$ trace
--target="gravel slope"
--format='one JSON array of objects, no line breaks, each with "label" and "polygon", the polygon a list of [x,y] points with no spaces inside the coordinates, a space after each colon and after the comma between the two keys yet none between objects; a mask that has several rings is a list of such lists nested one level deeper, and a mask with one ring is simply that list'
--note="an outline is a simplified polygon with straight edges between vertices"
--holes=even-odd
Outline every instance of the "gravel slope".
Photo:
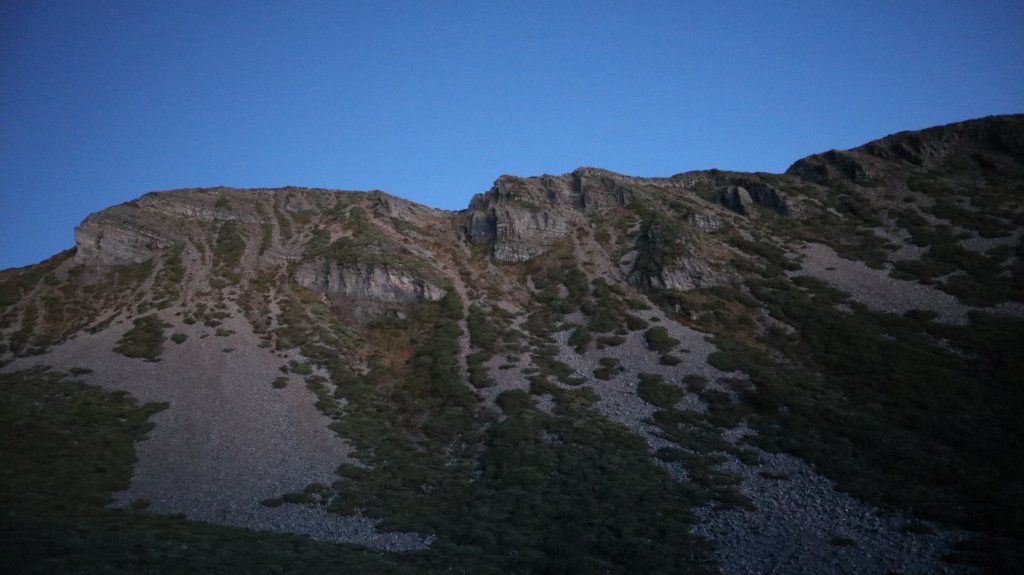
[{"label": "gravel slope", "polygon": [[41,363],[63,370],[78,366],[94,370],[80,379],[113,390],[126,390],[142,402],[170,402],[170,407],[154,416],[155,428],[137,447],[138,458],[129,490],[117,495],[117,504],[124,505],[136,500],[148,500],[152,513],[185,515],[192,519],[268,531],[304,534],[320,540],[399,551],[423,548],[429,543],[416,534],[378,534],[373,521],[360,517],[344,517],[304,505],[263,506],[259,502],[300,490],[313,483],[329,484],[335,480],[334,468],[348,459],[351,448],[326,427],[331,421],[316,410],[313,397],[300,377],[290,375],[287,388],[274,389],[270,381],[283,374],[278,368],[299,357],[258,347],[259,340],[245,320],[228,317],[220,327],[237,333],[224,337],[213,335],[214,330],[200,325],[182,325],[168,310],[162,317],[176,325],[165,333],[187,333],[188,339],[180,345],[166,341],[161,362],[151,363],[125,357],[111,351],[128,324],[116,324],[97,334],[82,334],[40,357],[19,359],[4,369],[8,372]]}]

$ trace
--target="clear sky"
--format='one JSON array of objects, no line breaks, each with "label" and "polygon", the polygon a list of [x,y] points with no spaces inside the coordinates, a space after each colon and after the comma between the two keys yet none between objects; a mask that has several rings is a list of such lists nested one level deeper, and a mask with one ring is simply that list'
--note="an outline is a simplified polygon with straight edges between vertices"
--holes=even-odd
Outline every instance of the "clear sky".
[{"label": "clear sky", "polygon": [[501,174],[538,175],[593,165],[632,175],[657,176],[708,168],[779,172],[808,153],[855,146],[890,133],[989,115],[1024,112],[1024,1],[666,1],[662,2],[328,1],[176,1],[0,0],[0,268],[31,264],[73,245],[73,227],[90,213],[154,190],[222,185],[243,187],[312,186],[359,190],[379,189],[436,207],[459,210]]}]

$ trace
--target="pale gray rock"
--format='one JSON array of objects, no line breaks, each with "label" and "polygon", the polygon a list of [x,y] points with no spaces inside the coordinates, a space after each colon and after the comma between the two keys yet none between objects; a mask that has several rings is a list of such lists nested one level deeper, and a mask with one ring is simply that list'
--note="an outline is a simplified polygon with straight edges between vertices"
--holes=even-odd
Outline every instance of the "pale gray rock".
[{"label": "pale gray rock", "polygon": [[446,291],[402,269],[385,265],[359,264],[344,265],[332,262],[321,261],[299,265],[292,277],[300,285],[323,294],[334,301],[348,298],[363,299],[386,303],[407,303],[424,300],[437,301],[444,297]]},{"label": "pale gray rock", "polygon": [[722,219],[713,214],[695,213],[689,216],[688,221],[691,226],[703,233],[714,233],[722,229],[723,225]]},{"label": "pale gray rock", "polygon": [[151,258],[161,249],[175,245],[176,239],[171,235],[159,229],[155,229],[128,212],[129,208],[120,210],[113,209],[88,216],[75,230],[76,254],[74,263],[89,265],[116,265],[142,262]]},{"label": "pale gray rock", "polygon": [[571,190],[562,177],[544,176],[537,178],[520,178],[502,175],[488,193],[475,196],[470,204],[465,230],[468,240],[477,244],[491,244],[491,257],[500,262],[523,262],[543,253],[568,234],[570,226],[560,207],[570,207],[573,203]]},{"label": "pale gray rock", "polygon": [[661,289],[674,289],[684,291],[718,285],[724,282],[723,274],[714,270],[707,262],[693,258],[684,258],[676,261],[673,265],[662,270],[660,274],[645,276],[645,280],[650,287]]}]

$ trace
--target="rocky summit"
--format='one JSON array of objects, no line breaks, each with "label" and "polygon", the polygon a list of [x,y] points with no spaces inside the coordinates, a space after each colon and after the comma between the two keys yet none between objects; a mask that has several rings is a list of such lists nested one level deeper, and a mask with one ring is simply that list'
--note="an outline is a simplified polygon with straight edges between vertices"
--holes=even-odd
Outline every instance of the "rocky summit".
[{"label": "rocky summit", "polygon": [[1024,115],[993,117],[885,137],[855,149],[811,155],[779,174],[708,170],[644,179],[586,167],[559,176],[501,177],[459,213],[432,209],[384,193],[307,189],[188,189],[151,193],[91,215],[75,230],[76,247],[30,267],[0,271],[0,556],[7,572],[498,573],[1012,573],[1024,560],[1024,386]]}]

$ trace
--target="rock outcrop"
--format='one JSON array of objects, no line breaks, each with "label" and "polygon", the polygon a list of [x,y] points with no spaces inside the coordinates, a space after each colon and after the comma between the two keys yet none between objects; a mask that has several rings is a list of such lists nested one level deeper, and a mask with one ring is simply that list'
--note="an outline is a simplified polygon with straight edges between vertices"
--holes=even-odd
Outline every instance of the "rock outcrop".
[{"label": "rock outcrop", "polygon": [[691,226],[703,233],[714,233],[722,229],[724,224],[718,216],[710,214],[695,213],[690,215],[688,221]]},{"label": "rock outcrop", "polygon": [[749,216],[755,214],[752,209],[755,205],[770,209],[779,215],[788,216],[793,212],[788,199],[782,192],[770,185],[761,182],[751,181],[741,181],[734,185],[729,185],[719,193],[719,202],[726,207],[740,215]]},{"label": "rock outcrop", "polygon": [[143,262],[151,258],[162,249],[175,245],[179,240],[170,231],[152,225],[148,218],[137,209],[123,204],[89,216],[75,230],[75,240],[77,248],[75,256],[75,263],[89,265],[117,265]]},{"label": "rock outcrop", "polygon": [[444,297],[446,291],[404,270],[383,265],[362,264],[346,265],[323,261],[302,263],[293,274],[293,278],[297,284],[323,294],[333,301],[353,299],[367,300],[384,303],[409,303],[422,300],[437,301]]},{"label": "rock outcrop", "polygon": [[656,272],[642,272],[638,270],[631,271],[627,276],[627,281],[632,284],[645,289],[670,289],[685,291],[709,287],[726,283],[727,279],[724,274],[716,270],[705,261],[695,258],[680,258],[669,265]]},{"label": "rock outcrop", "polygon": [[678,187],[678,183],[671,179],[633,178],[595,168],[580,168],[570,173],[559,176],[546,175],[528,178],[501,176],[487,193],[475,195],[469,206],[465,227],[466,238],[474,244],[490,246],[491,256],[497,261],[509,263],[525,261],[544,253],[568,235],[573,228],[584,221],[587,216],[605,210],[626,205],[638,196],[643,185],[656,184],[662,187]]},{"label": "rock outcrop", "polygon": [[227,188],[206,189],[191,189],[149,193],[137,199],[90,215],[75,229],[76,263],[91,265],[116,265],[141,262],[150,259],[161,250],[184,242],[189,228],[200,222],[238,220],[256,223],[261,220],[250,197],[243,202],[233,202],[230,198],[246,192]]},{"label": "rock outcrop", "polygon": [[[344,193],[330,190],[290,187],[274,189],[242,189],[220,187],[186,189],[148,193],[135,200],[90,215],[74,230],[77,247],[76,263],[92,265],[118,265],[148,260],[164,248],[185,243],[191,235],[199,236],[208,231],[209,223],[232,221],[257,229],[263,225],[286,225],[294,219],[301,223],[334,207]],[[267,257],[293,259],[296,254],[296,246],[274,245],[275,251]]]},{"label": "rock outcrop", "polygon": [[520,262],[528,260],[546,251],[565,236],[571,228],[565,214],[574,203],[572,190],[564,178],[549,176],[537,178],[522,178],[502,176],[495,183],[491,190],[485,194],[474,196],[470,203],[465,231],[468,239],[475,244],[490,245],[492,258],[501,262]]},{"label": "rock outcrop", "polygon": [[847,181],[860,185],[870,185],[874,179],[868,168],[859,154],[855,153],[833,150],[820,154],[814,154],[797,161],[788,168],[785,173],[817,184],[826,185],[840,181]]}]

